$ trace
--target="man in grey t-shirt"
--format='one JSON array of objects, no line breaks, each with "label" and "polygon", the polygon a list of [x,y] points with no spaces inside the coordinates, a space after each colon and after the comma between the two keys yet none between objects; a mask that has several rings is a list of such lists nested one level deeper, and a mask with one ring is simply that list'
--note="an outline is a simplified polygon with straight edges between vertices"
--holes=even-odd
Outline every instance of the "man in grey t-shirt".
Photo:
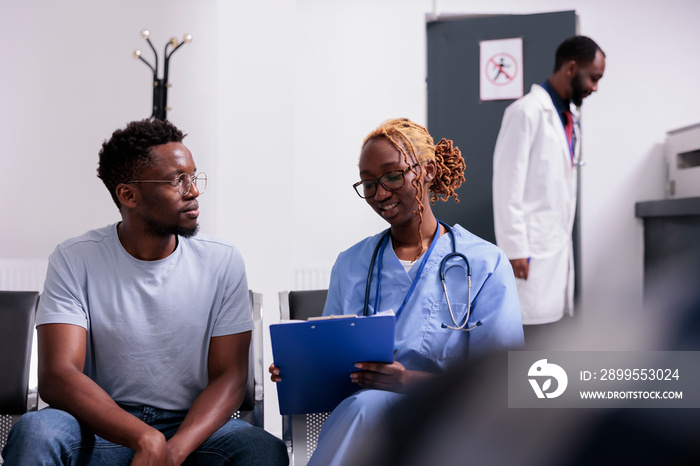
[{"label": "man in grey t-shirt", "polygon": [[206,188],[206,175],[198,172],[191,153],[182,142],[184,134],[168,121],[146,120],[129,123],[101,146],[98,173],[119,209],[122,221],[61,243],[51,255],[37,320],[39,347],[39,392],[51,407],[25,416],[12,428],[3,455],[7,464],[131,464],[136,465],[237,464],[275,465],[289,463],[284,442],[261,429],[230,418],[243,400],[247,374],[248,352],[253,325],[248,304],[247,282],[242,258],[235,246],[197,234],[199,210],[198,196]]}]

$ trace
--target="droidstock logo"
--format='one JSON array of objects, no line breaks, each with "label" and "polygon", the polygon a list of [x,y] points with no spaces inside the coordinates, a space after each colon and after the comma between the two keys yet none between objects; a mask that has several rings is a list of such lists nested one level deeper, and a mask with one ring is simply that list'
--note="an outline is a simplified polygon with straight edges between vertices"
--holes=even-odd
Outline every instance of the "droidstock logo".
[{"label": "droidstock logo", "polygon": [[[547,359],[542,359],[535,362],[530,368],[528,372],[529,381],[538,398],[555,398],[561,395],[566,389],[568,382],[568,378],[566,373],[560,366],[547,362]],[[556,382],[556,388],[551,391],[553,378]]]}]

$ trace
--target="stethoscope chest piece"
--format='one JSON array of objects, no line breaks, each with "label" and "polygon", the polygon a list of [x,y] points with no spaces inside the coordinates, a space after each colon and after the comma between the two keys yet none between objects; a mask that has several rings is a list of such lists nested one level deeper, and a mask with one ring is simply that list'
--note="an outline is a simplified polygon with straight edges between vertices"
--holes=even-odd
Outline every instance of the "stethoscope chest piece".
[{"label": "stethoscope chest piece", "polygon": [[[471,311],[471,268],[468,260],[464,254],[456,252],[456,247],[454,235],[449,227],[448,230],[452,236],[453,246],[453,252],[447,255],[442,259],[439,270],[440,278],[447,305],[452,321],[454,325],[450,325],[443,323],[441,327],[453,330],[470,331],[483,324],[479,320],[474,326],[467,327]],[[464,269],[468,285],[467,308],[466,316],[463,324],[459,325],[456,320],[449,297],[445,280],[446,274],[448,270],[454,267],[458,267],[458,263],[447,264],[452,259],[462,260],[466,266]]]}]

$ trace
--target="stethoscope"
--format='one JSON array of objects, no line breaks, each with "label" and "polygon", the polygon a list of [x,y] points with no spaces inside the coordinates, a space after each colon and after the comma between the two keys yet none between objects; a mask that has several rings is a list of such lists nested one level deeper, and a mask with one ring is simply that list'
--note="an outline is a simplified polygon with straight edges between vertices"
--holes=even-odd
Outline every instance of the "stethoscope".
[{"label": "stethoscope", "polygon": [[[574,125],[575,134],[579,141],[581,140],[581,127],[578,118],[574,115]],[[573,165],[578,168],[586,166],[586,162],[582,160],[581,155],[580,149],[579,151],[578,157],[575,157]],[[573,111],[572,114],[573,116]]]},{"label": "stethoscope", "polygon": [[572,117],[574,130],[571,145],[569,146],[572,159],[572,167],[582,167],[586,165],[586,162],[581,159],[580,152],[577,158],[575,154],[576,141],[580,140],[581,136],[581,127],[578,118],[574,112],[570,112]]},{"label": "stethoscope", "polygon": [[[398,319],[414,291],[431,254],[439,237],[439,228],[441,224],[450,236],[452,245],[452,252],[448,254],[441,260],[439,274],[447,305],[454,325],[442,323],[441,327],[455,330],[470,331],[482,324],[481,320],[471,327],[467,327],[471,310],[471,268],[466,255],[456,252],[456,239],[451,227],[443,222],[439,221],[436,233],[427,252],[426,252],[415,278],[404,300],[395,315]],[[468,297],[466,317],[462,325],[457,323],[450,302],[445,281],[445,275],[449,269],[458,265],[458,263],[447,264],[452,259],[460,259],[464,262],[468,285]],[[366,284],[363,312],[364,317],[369,315],[369,301],[371,284],[375,263],[377,266],[377,286],[374,306],[375,312],[379,307],[379,301],[381,286],[381,271],[383,263],[383,256],[390,237],[390,228],[382,236],[374,250],[371,259]]]}]

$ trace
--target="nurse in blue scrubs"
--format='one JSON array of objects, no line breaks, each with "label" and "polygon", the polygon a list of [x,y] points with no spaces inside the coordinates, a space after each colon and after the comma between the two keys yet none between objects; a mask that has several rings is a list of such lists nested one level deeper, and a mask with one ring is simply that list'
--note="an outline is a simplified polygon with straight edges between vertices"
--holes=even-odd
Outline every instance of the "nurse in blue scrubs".
[{"label": "nurse in blue scrubs", "polygon": [[[324,315],[356,314],[360,315],[391,310],[396,314],[395,361],[391,364],[358,361],[358,371],[350,376],[363,389],[342,402],[329,417],[320,434],[317,447],[309,465],[346,465],[355,450],[362,447],[364,437],[382,418],[390,406],[412,385],[442,372],[456,359],[522,347],[523,341],[522,322],[513,273],[509,262],[501,250],[458,225],[450,227],[439,222],[430,206],[437,200],[457,199],[455,191],[464,180],[465,163],[458,148],[444,138],[436,145],[425,128],[407,119],[393,119],[385,122],[365,138],[359,161],[360,181],[354,185],[357,192],[390,226],[388,230],[363,240],[339,255],[332,271]],[[443,266],[446,292],[440,280],[441,263],[444,257],[455,252],[465,255],[471,270],[471,288],[466,275],[466,261],[453,255]],[[372,268],[369,300],[365,296],[367,277]],[[279,381],[279,371],[274,365],[270,367],[273,381]]]}]

